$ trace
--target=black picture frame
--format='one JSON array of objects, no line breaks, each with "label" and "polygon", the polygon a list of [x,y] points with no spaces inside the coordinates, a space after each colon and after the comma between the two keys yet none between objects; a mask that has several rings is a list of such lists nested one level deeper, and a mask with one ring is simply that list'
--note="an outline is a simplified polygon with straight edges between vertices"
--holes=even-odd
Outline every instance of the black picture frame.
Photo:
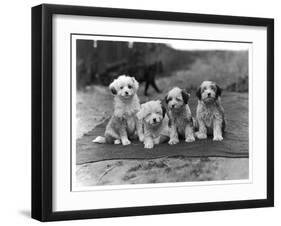
[{"label": "black picture frame", "polygon": [[[32,8],[32,218],[42,221],[71,220],[75,219],[98,218],[130,216],[140,215],[161,214],[202,211],[221,210],[264,207],[269,207],[274,206],[274,19],[230,16],[197,14],[183,13],[139,10],[74,6],[43,4]],[[52,132],[52,125],[53,121],[52,114],[53,109],[52,78],[52,19],[54,14],[72,15],[93,16],[117,18],[123,18],[189,22],[218,24],[260,26],[267,28],[267,198],[255,200],[218,202],[190,204],[151,206],[90,210],[55,212],[52,209]]]}]

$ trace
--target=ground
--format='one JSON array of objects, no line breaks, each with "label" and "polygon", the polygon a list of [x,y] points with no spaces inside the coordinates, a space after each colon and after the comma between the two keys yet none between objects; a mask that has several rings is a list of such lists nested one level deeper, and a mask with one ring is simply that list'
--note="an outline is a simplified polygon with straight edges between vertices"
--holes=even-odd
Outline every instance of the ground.
[{"label": "ground", "polygon": [[[105,185],[114,184],[140,184],[163,182],[192,181],[220,180],[239,179],[247,179],[249,175],[249,163],[248,158],[192,158],[179,156],[177,157],[169,157],[152,160],[110,160],[93,163],[88,163],[76,166],[76,178],[77,186]],[[91,130],[112,113],[112,96],[107,87],[97,86],[89,86],[86,90],[77,92],[77,112],[76,116],[77,120],[76,133],[78,139],[85,133]],[[165,93],[173,86],[178,86],[182,87],[185,82],[184,77],[180,74],[173,76],[172,83],[170,78],[162,78],[157,80],[157,84],[162,88],[162,94],[156,94],[154,90],[150,90],[151,96],[147,97],[143,96],[143,85],[140,86],[139,94],[141,102],[147,101],[153,99],[163,98]],[[244,98],[245,95],[237,93],[237,98]],[[194,115],[194,107],[192,110]]]},{"label": "ground", "polygon": [[170,157],[168,158],[162,158],[154,160],[115,160],[103,161],[95,163],[90,163],[79,165],[78,164],[76,174],[77,186],[111,185],[132,184],[141,184],[167,182],[200,181],[239,179],[248,179],[248,159],[243,158],[239,159],[223,158],[199,158],[177,157]]}]

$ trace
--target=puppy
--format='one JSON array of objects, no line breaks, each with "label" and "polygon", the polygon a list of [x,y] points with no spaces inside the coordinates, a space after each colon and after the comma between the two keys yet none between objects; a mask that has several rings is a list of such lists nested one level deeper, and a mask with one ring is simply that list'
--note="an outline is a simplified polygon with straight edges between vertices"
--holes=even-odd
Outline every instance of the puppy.
[{"label": "puppy", "polygon": [[188,103],[189,98],[189,94],[184,90],[177,87],[176,87],[171,90],[170,90],[165,98],[167,110],[167,114],[169,118],[170,134],[170,139],[168,143],[171,145],[176,144],[179,142],[179,136],[184,137],[186,142],[191,142],[195,141],[193,126],[193,121],[190,109]]},{"label": "puppy", "polygon": [[204,81],[200,86],[197,92],[198,102],[196,114],[197,124],[198,122],[199,131],[195,134],[198,139],[206,139],[208,135],[213,135],[213,141],[220,141],[224,139],[222,135],[225,129],[225,125],[224,110],[221,104],[221,95],[222,91],[220,87],[214,82],[210,81]]},{"label": "puppy", "polygon": [[154,145],[168,141],[169,137],[168,119],[164,116],[166,111],[160,100],[155,100],[157,101],[150,101],[145,103],[141,105],[141,109],[140,110],[137,114],[138,119],[142,121],[142,126],[144,138],[144,148],[151,149],[155,146]]},{"label": "puppy", "polygon": [[93,142],[98,143],[113,143],[117,144],[128,145],[131,143],[128,137],[133,137],[137,131],[138,133],[141,132],[141,123],[137,120],[136,113],[140,110],[140,106],[139,99],[137,95],[137,91],[139,87],[138,83],[134,77],[127,76],[125,75],[121,75],[110,84],[109,88],[114,96],[114,112],[106,127],[104,137],[100,136],[93,140]]}]

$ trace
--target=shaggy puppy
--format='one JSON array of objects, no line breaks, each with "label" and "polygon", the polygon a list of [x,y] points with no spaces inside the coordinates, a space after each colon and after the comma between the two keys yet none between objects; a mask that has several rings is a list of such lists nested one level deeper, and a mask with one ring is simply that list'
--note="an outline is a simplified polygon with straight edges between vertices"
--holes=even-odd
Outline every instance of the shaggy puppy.
[{"label": "shaggy puppy", "polygon": [[169,118],[169,125],[171,129],[170,133],[170,137],[169,144],[174,145],[172,144],[177,144],[179,141],[179,136],[184,137],[186,142],[191,142],[195,141],[193,127],[193,121],[188,103],[189,95],[186,91],[181,89],[177,87],[176,87],[171,90],[170,90],[165,98],[166,102],[167,110],[167,114]]},{"label": "shaggy puppy", "polygon": [[224,139],[222,135],[224,131],[225,127],[224,110],[221,104],[221,95],[222,91],[220,87],[214,82],[210,81],[204,81],[199,88],[197,92],[198,102],[196,115],[199,131],[195,134],[198,139],[206,139],[208,135],[213,135],[213,141],[220,141]]},{"label": "shaggy puppy", "polygon": [[100,143],[113,143],[118,144],[127,145],[131,143],[128,137],[134,137],[136,130],[139,132],[141,131],[141,126],[140,122],[136,119],[136,113],[140,110],[140,106],[139,99],[137,95],[137,91],[139,87],[139,85],[135,78],[124,75],[121,75],[110,84],[109,88],[114,96],[114,111],[113,115],[107,125],[105,132],[104,137],[100,136],[93,140],[93,142]]},{"label": "shaggy puppy", "polygon": [[137,117],[142,121],[142,126],[144,138],[144,148],[148,148],[149,149],[153,148],[155,144],[163,143],[164,142],[168,140],[169,136],[168,120],[165,116],[165,108],[162,104],[160,100],[156,100],[158,101],[150,101],[145,103],[141,105],[141,110],[137,113]]}]

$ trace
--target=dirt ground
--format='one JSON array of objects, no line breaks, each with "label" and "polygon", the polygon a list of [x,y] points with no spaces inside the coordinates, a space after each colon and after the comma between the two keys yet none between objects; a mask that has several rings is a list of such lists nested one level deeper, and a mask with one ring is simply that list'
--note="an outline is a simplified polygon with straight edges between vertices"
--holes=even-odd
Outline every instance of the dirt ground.
[{"label": "dirt ground", "polygon": [[180,157],[175,157],[163,158],[152,160],[115,160],[103,161],[95,163],[90,163],[79,165],[78,164],[76,174],[77,186],[111,185],[134,184],[142,184],[170,182],[178,182],[199,181],[248,179],[248,159],[215,158],[191,158],[178,156]]},{"label": "dirt ground", "polygon": [[[238,179],[247,179],[249,175],[249,162],[248,158],[190,158],[179,156],[150,160],[110,160],[93,163],[88,163],[76,166],[76,178],[77,186],[107,185],[118,184],[139,184],[169,182],[188,181],[223,180]],[[93,129],[98,124],[106,118],[112,113],[112,102],[113,98],[107,87],[97,86],[92,86],[83,91],[77,92],[77,111],[76,116],[77,120],[76,131],[77,138],[81,137],[85,133]],[[158,94],[152,89],[149,90],[150,96],[146,98],[143,94],[144,85],[140,85],[139,96],[142,103],[152,99],[161,99],[170,88],[174,86],[187,87],[185,74],[179,73],[173,77],[172,83],[170,78],[162,78],[157,80],[157,83],[162,90],[162,94]],[[194,108],[192,110],[194,115]]]}]

